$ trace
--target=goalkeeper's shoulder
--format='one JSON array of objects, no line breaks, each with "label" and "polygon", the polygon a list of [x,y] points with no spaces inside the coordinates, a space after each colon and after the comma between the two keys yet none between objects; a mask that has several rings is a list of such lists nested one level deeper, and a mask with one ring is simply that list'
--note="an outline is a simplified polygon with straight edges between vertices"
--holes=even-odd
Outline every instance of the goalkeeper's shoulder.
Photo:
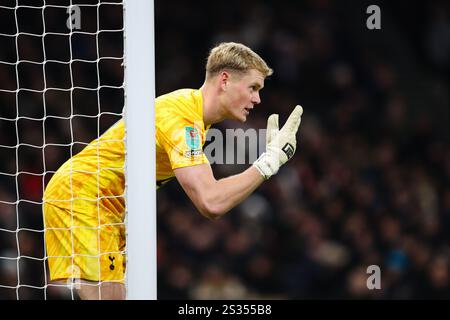
[{"label": "goalkeeper's shoulder", "polygon": [[172,131],[168,129],[182,129],[187,126],[198,124],[199,129],[203,127],[202,112],[201,103],[202,99],[200,91],[195,89],[180,89],[160,96],[155,101],[155,119],[156,127],[165,132]]},{"label": "goalkeeper's shoulder", "polygon": [[185,106],[195,102],[196,97],[195,92],[199,90],[187,88],[183,88],[158,96],[155,100],[155,108],[162,106],[169,108],[176,108],[176,107],[184,104]]}]

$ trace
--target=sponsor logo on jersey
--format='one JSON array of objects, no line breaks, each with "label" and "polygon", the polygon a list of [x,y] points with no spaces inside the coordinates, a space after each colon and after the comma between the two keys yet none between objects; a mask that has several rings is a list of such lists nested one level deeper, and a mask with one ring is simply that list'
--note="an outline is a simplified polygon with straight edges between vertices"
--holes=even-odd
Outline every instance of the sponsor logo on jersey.
[{"label": "sponsor logo on jersey", "polygon": [[198,149],[196,150],[190,150],[185,152],[184,155],[186,157],[193,157],[202,155],[203,153],[202,149]]}]

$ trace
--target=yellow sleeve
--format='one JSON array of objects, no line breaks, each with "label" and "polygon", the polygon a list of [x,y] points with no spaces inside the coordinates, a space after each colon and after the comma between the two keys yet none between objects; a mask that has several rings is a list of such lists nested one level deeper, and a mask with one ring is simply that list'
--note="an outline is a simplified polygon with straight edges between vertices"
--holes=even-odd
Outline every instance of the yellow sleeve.
[{"label": "yellow sleeve", "polygon": [[206,133],[200,124],[193,123],[179,116],[175,116],[161,126],[157,126],[157,138],[160,144],[168,155],[172,169],[180,168],[202,164],[209,163],[208,159],[204,153],[202,148],[206,138]]}]

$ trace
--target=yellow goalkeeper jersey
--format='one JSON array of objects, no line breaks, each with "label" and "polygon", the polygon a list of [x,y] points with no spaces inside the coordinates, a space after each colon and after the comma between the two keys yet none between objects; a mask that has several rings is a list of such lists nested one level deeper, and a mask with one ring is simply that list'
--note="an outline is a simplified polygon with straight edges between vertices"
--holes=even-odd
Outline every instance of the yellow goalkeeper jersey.
[{"label": "yellow goalkeeper jersey", "polygon": [[[44,195],[44,202],[73,212],[77,212],[92,216],[92,224],[122,222],[124,210],[124,188],[125,182],[124,171],[125,149],[124,140],[125,132],[124,121],[120,120],[97,139],[93,141],[80,152],[64,163],[54,175],[47,186]],[[158,97],[155,101],[156,147],[156,183],[158,187],[174,177],[173,169],[207,163],[209,162],[202,150],[209,127],[205,127],[203,120],[203,101],[201,91],[192,89],[181,89]],[[105,212],[106,216],[113,215],[114,219],[107,218],[103,222],[103,215],[98,215],[97,212]],[[149,139],[142,139],[145,144]]]}]

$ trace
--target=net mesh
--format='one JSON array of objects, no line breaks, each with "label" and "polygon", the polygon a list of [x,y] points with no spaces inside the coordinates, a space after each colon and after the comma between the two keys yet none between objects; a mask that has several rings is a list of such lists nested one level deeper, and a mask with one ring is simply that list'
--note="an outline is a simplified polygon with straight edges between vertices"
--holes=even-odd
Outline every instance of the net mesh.
[{"label": "net mesh", "polygon": [[123,5],[121,1],[66,1],[62,0],[44,1],[1,0],[0,9],[0,104],[0,299],[45,299],[74,298],[73,288],[66,284],[49,283],[47,259],[44,237],[45,228],[42,211],[42,198],[45,187],[54,173],[64,162],[102,134],[105,130],[122,117],[124,95],[123,80]]}]

